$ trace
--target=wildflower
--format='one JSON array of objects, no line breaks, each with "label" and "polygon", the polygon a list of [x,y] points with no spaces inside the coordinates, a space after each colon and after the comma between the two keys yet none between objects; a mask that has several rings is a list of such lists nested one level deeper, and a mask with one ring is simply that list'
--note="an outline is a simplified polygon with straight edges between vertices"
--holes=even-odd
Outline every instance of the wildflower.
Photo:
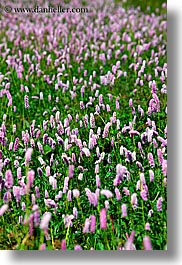
[{"label": "wildflower", "polygon": [[8,204],[3,204],[5,205],[1,206],[0,211],[0,216],[2,216],[8,208]]},{"label": "wildflower", "polygon": [[106,229],[107,227],[107,220],[106,209],[104,208],[103,207],[100,211],[100,228],[102,229]]},{"label": "wildflower", "polygon": [[144,188],[140,193],[141,198],[145,201],[149,200],[148,199],[148,195],[146,190]]},{"label": "wildflower", "polygon": [[161,149],[157,149],[157,154],[160,165],[162,166],[163,161],[164,157],[163,159],[163,154]]},{"label": "wildflower", "polygon": [[65,229],[66,228],[74,226],[73,225],[72,220],[74,219],[74,215],[67,215],[69,214],[65,215],[63,214],[62,216],[64,220]]},{"label": "wildflower", "polygon": [[157,201],[156,205],[158,213],[159,212],[163,211],[162,210],[162,205],[163,199],[161,196]]},{"label": "wildflower", "polygon": [[96,175],[96,184],[97,188],[100,188],[101,183],[100,185],[100,179],[99,175]]},{"label": "wildflower", "polygon": [[17,170],[17,178],[20,179],[21,179],[22,176],[21,171],[21,167],[18,167]]},{"label": "wildflower", "polygon": [[78,215],[78,211],[76,207],[73,207],[73,214],[75,219],[77,219]]},{"label": "wildflower", "polygon": [[115,188],[116,199],[119,201],[121,200],[121,196],[120,192],[118,188]]},{"label": "wildflower", "polygon": [[40,194],[39,187],[36,186],[35,189],[37,199],[38,198],[40,198]]},{"label": "wildflower", "polygon": [[154,174],[153,170],[149,169],[151,170],[149,170],[150,182],[153,182],[154,180]]},{"label": "wildflower", "polygon": [[68,190],[67,197],[68,202],[72,201],[72,196],[71,198],[72,192],[71,190]]},{"label": "wildflower", "polygon": [[89,233],[90,221],[90,219],[88,218],[86,218],[85,223],[83,230],[83,233]]},{"label": "wildflower", "polygon": [[53,215],[49,212],[45,212],[43,215],[43,216],[40,223],[40,229],[44,230],[48,230],[49,222],[51,218],[51,215]]},{"label": "wildflower", "polygon": [[69,165],[68,171],[68,175],[70,179],[73,178],[74,174],[74,165]]},{"label": "wildflower", "polygon": [[84,147],[83,149],[82,147],[82,154],[83,152],[86,156],[87,157],[91,156],[90,155],[90,152],[88,148]]},{"label": "wildflower", "polygon": [[80,193],[78,189],[73,189],[72,194],[73,192],[73,197],[78,198],[80,195]]},{"label": "wildflower", "polygon": [[5,187],[8,189],[10,189],[13,185],[14,182],[11,170],[9,169],[8,169],[5,174]]},{"label": "wildflower", "polygon": [[81,246],[79,245],[75,245],[74,248],[74,250],[78,251],[82,250]]},{"label": "wildflower", "polygon": [[134,192],[131,196],[131,202],[133,209],[136,209],[138,205],[138,203],[137,194],[135,193]]},{"label": "wildflower", "polygon": [[163,159],[162,164],[162,172],[165,177],[167,176],[167,160]]},{"label": "wildflower", "polygon": [[31,170],[28,172],[27,179],[28,179],[27,183],[27,187],[29,190],[32,185],[33,185],[35,173],[33,170]]},{"label": "wildflower", "polygon": [[26,109],[30,108],[29,104],[29,100],[28,95],[25,95],[24,100],[24,104]]},{"label": "wildflower", "polygon": [[94,114],[92,113],[90,113],[90,126],[91,128],[95,128],[95,121]]},{"label": "wildflower", "polygon": [[111,198],[113,195],[111,191],[107,190],[103,190],[105,189],[101,190],[101,195],[103,195],[107,197],[107,199]]},{"label": "wildflower", "polygon": [[102,137],[104,138],[108,137],[109,129],[112,124],[110,123],[112,122],[109,122],[105,125],[104,130]]},{"label": "wildflower", "polygon": [[46,244],[44,243],[42,243],[39,248],[39,250],[42,250],[40,251],[46,250]]},{"label": "wildflower", "polygon": [[125,244],[124,247],[125,250],[136,250],[136,248],[134,244],[133,245],[135,235],[135,231],[132,231],[130,237],[128,237],[128,239]]},{"label": "wildflower", "polygon": [[90,218],[90,231],[91,233],[95,233],[96,225],[96,217],[93,215],[91,215]]},{"label": "wildflower", "polygon": [[64,238],[61,242],[61,250],[65,251],[66,249],[66,240]]},{"label": "wildflower", "polygon": [[150,224],[147,222],[145,225],[145,230],[150,230]]},{"label": "wildflower", "polygon": [[152,153],[148,153],[148,160],[151,167],[155,167],[155,162],[154,161],[153,154]]},{"label": "wildflower", "polygon": [[144,236],[143,241],[144,249],[147,250],[152,250],[152,248],[151,241],[149,236]]},{"label": "wildflower", "polygon": [[25,165],[28,165],[31,159],[31,157],[33,150],[32,148],[28,148],[25,154]]},{"label": "wildflower", "polygon": [[14,145],[14,151],[17,151],[18,150],[19,140],[18,136],[15,140]]},{"label": "wildflower", "polygon": [[126,204],[122,204],[121,207],[122,216],[124,219],[127,215],[127,208]]}]

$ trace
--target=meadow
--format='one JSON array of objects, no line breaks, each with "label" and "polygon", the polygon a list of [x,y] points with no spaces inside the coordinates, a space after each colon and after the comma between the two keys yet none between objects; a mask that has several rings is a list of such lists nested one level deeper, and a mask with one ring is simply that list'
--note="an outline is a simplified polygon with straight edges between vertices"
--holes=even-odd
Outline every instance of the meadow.
[{"label": "meadow", "polygon": [[[7,6],[12,8],[11,12],[6,12],[1,8],[0,19],[0,249],[13,250],[151,250],[167,250],[167,6],[165,1],[88,1],[55,1],[50,5],[66,7],[71,9],[77,7],[79,12],[52,13],[14,12],[14,8],[25,6],[34,7],[34,3],[14,2],[1,1],[1,7]],[[40,7],[48,5],[42,0],[37,2]],[[80,12],[81,8],[87,8],[89,12]]]}]

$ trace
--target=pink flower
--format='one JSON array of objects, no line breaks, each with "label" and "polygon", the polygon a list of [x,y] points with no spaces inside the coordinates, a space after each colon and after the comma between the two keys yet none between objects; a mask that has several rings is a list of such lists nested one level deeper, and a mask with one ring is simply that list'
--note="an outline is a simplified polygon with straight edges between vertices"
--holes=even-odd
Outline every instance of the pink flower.
[{"label": "pink flower", "polygon": [[61,242],[61,250],[65,251],[66,249],[66,240],[64,238]]},{"label": "pink flower", "polygon": [[83,228],[83,233],[89,233],[90,223],[90,219],[88,218],[86,218],[84,227]]},{"label": "pink flower", "polygon": [[73,189],[72,194],[73,192],[73,197],[78,198],[80,195],[80,193],[78,189]]},{"label": "pink flower", "polygon": [[150,182],[153,182],[154,180],[154,174],[153,170],[149,169],[151,170],[149,170]]},{"label": "pink flower", "polygon": [[40,251],[46,250],[46,244],[44,243],[40,245],[39,250],[42,250]]},{"label": "pink flower", "polygon": [[85,157],[90,157],[90,152],[88,148],[84,147],[83,149],[82,147],[82,153],[83,153],[87,156]]},{"label": "pink flower", "polygon": [[157,211],[160,212],[162,211],[162,205],[163,199],[161,196],[157,201],[156,205],[157,207]]},{"label": "pink flower", "polygon": [[31,157],[33,150],[32,148],[28,148],[25,154],[25,164],[28,165],[31,159]]},{"label": "pink flower", "polygon": [[152,250],[152,248],[151,241],[149,236],[144,236],[143,241],[144,249],[147,250]]},{"label": "pink flower", "polygon": [[136,209],[138,205],[138,203],[137,194],[135,193],[134,192],[131,196],[131,203],[134,209]]},{"label": "pink flower", "polygon": [[103,195],[107,197],[107,199],[111,198],[113,195],[111,191],[107,190],[103,190],[105,189],[101,190],[101,195]]},{"label": "pink flower", "polygon": [[150,224],[147,222],[145,225],[145,230],[150,230]]},{"label": "pink flower", "polygon": [[29,99],[27,95],[25,95],[24,100],[25,107],[26,109],[30,108],[29,103]]},{"label": "pink flower", "polygon": [[109,129],[112,124],[110,123],[112,122],[109,122],[105,125],[104,130],[102,137],[104,138],[108,137]]},{"label": "pink flower", "polygon": [[74,250],[78,251],[82,250],[81,246],[79,245],[75,245]]},{"label": "pink flower", "polygon": [[30,170],[28,173],[27,179],[28,177],[27,186],[29,190],[32,185],[33,185],[35,173],[34,170]]},{"label": "pink flower", "polygon": [[13,185],[14,182],[11,170],[9,169],[8,169],[5,174],[5,187],[8,189],[10,189]]},{"label": "pink flower", "polygon": [[51,218],[51,215],[53,215],[49,212],[45,212],[43,215],[40,225],[40,229],[44,230],[48,230],[49,222]]},{"label": "pink flower", "polygon": [[124,247],[125,250],[136,250],[136,248],[134,244],[133,245],[135,235],[135,231],[132,231],[130,237],[128,237],[128,239],[125,244]]},{"label": "pink flower", "polygon": [[124,219],[127,215],[127,208],[126,204],[122,204],[121,206],[122,216]]},{"label": "pink flower", "polygon": [[93,215],[91,215],[90,218],[90,231],[91,233],[95,233],[96,225],[96,217]]},{"label": "pink flower", "polygon": [[0,209],[0,216],[2,216],[8,208],[8,204],[4,204]]},{"label": "pink flower", "polygon": [[100,228],[102,229],[106,229],[107,227],[107,218],[106,209],[104,208],[103,207],[100,211]]}]

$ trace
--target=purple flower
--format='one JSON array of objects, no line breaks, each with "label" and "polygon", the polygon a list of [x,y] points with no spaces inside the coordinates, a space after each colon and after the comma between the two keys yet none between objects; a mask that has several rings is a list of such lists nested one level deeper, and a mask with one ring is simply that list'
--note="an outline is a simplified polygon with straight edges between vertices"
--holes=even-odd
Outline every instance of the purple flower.
[{"label": "purple flower", "polygon": [[111,198],[113,195],[111,191],[107,190],[103,190],[105,189],[101,190],[101,195],[103,195],[107,197],[107,199]]},{"label": "purple flower", "polygon": [[31,169],[28,173],[27,178],[28,179],[27,184],[27,188],[30,189],[33,184],[34,180],[35,172],[32,170]]},{"label": "purple flower", "polygon": [[13,185],[14,182],[11,170],[9,169],[8,169],[5,174],[5,187],[8,189],[10,189]]},{"label": "purple flower", "polygon": [[46,244],[44,243],[42,243],[39,248],[39,250],[42,250],[40,251],[46,250]]},{"label": "purple flower", "polygon": [[51,215],[53,215],[49,212],[45,212],[43,215],[43,216],[40,223],[40,229],[44,230],[48,230],[49,222],[51,218]]},{"label": "purple flower", "polygon": [[162,167],[163,160],[164,158],[163,159],[163,154],[161,149],[157,149],[157,153],[159,162]]},{"label": "purple flower", "polygon": [[75,245],[74,248],[74,250],[78,251],[82,250],[81,246],[79,245]]},{"label": "purple flower", "polygon": [[127,215],[127,205],[126,204],[122,204],[121,207],[122,216],[124,219]]},{"label": "purple flower", "polygon": [[149,236],[144,236],[143,241],[144,249],[147,250],[152,250],[152,248],[151,241]]},{"label": "purple flower", "polygon": [[40,178],[43,174],[42,170],[39,166],[37,169],[38,176],[39,174]]},{"label": "purple flower", "polygon": [[90,126],[91,128],[95,128],[95,121],[94,114],[92,113],[90,113]]},{"label": "purple flower", "polygon": [[158,213],[159,212],[163,211],[162,210],[162,205],[163,199],[161,196],[157,201],[156,205]]},{"label": "purple flower", "polygon": [[148,194],[146,190],[144,188],[140,193],[141,198],[145,201],[149,200],[148,199]]},{"label": "purple flower", "polygon": [[150,224],[147,222],[145,225],[145,230],[150,230]]},{"label": "purple flower", "polygon": [[126,242],[124,246],[124,249],[127,250],[136,250],[136,248],[134,244],[133,245],[135,235],[135,231],[132,231],[130,236]]},{"label": "purple flower", "polygon": [[70,179],[73,178],[74,174],[74,165],[69,165],[68,171],[68,175]]},{"label": "purple flower", "polygon": [[78,217],[78,211],[76,207],[73,207],[73,214],[75,219],[79,218]]},{"label": "purple flower", "polygon": [[25,95],[24,98],[24,104],[26,109],[30,108],[29,104],[29,100],[28,95]]},{"label": "purple flower", "polygon": [[99,175],[96,175],[96,184],[97,188],[100,188],[101,183],[100,185],[100,179]]},{"label": "purple flower", "polygon": [[31,157],[33,150],[32,148],[28,148],[25,154],[25,164],[28,165],[31,159]]},{"label": "purple flower", "polygon": [[84,147],[83,149],[82,147],[82,153],[83,153],[87,156],[85,157],[90,157],[90,152],[88,148]]},{"label": "purple flower", "polygon": [[2,216],[8,208],[8,204],[3,204],[5,205],[1,206],[0,211],[0,216]]},{"label": "purple flower", "polygon": [[150,182],[153,182],[154,180],[154,174],[153,170],[149,169],[151,170],[149,170]]},{"label": "purple flower", "polygon": [[137,194],[135,193],[134,192],[131,196],[131,202],[133,209],[136,209],[138,205],[138,203]]},{"label": "purple flower", "polygon": [[125,188],[124,186],[122,191],[126,194],[124,195],[129,196],[130,194],[129,188],[128,190],[126,187]]},{"label": "purple flower", "polygon": [[64,220],[65,228],[68,228],[69,226],[72,227],[73,225],[72,220],[74,219],[74,215],[67,215],[69,214],[65,215],[63,214],[62,216]]},{"label": "purple flower", "polygon": [[90,231],[91,233],[95,233],[96,225],[96,217],[93,215],[91,215],[90,218]]},{"label": "purple flower", "polygon": [[83,228],[83,233],[89,233],[90,223],[90,219],[88,218],[86,218],[84,227]]},{"label": "purple flower", "polygon": [[66,249],[66,240],[64,238],[61,242],[61,250],[65,251]]},{"label": "purple flower", "polygon": [[115,188],[116,199],[119,201],[121,200],[121,196],[120,192],[118,188]]},{"label": "purple flower", "polygon": [[40,194],[39,187],[36,186],[35,189],[37,199],[38,198],[40,198]]},{"label": "purple flower", "polygon": [[68,202],[72,201],[72,191],[70,190],[68,190],[67,197]]},{"label": "purple flower", "polygon": [[14,151],[17,151],[18,150],[19,140],[18,136],[15,140],[14,145]]},{"label": "purple flower", "polygon": [[162,172],[165,177],[167,176],[167,160],[163,159],[162,164]]},{"label": "purple flower", "polygon": [[100,228],[103,229],[107,229],[107,218],[106,209],[104,208],[103,207],[100,211]]},{"label": "purple flower", "polygon": [[141,171],[144,171],[144,169],[142,165],[139,161],[136,161],[136,164]]},{"label": "purple flower", "polygon": [[109,122],[105,125],[104,130],[102,137],[104,138],[108,137],[109,129],[112,124],[110,123],[112,122]]},{"label": "purple flower", "polygon": [[155,167],[155,162],[154,161],[153,154],[152,153],[148,153],[148,160],[151,167]]}]

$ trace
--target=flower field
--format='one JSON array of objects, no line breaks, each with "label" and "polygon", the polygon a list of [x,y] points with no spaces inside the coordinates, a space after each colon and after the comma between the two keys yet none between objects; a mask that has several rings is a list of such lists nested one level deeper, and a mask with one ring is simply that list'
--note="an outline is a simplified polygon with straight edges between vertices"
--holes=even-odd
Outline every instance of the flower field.
[{"label": "flower field", "polygon": [[[27,250],[167,250],[167,7],[164,1],[146,1],[145,6],[135,1],[98,0],[94,1],[62,1],[54,0],[54,7],[61,5],[65,12],[47,12],[19,11],[15,8],[28,5],[20,1],[17,3],[1,1],[0,26],[0,249]],[[42,0],[37,2],[41,10],[49,4]],[[28,7],[34,9],[34,4],[30,3]],[[1,8],[6,6],[6,12]]]}]

